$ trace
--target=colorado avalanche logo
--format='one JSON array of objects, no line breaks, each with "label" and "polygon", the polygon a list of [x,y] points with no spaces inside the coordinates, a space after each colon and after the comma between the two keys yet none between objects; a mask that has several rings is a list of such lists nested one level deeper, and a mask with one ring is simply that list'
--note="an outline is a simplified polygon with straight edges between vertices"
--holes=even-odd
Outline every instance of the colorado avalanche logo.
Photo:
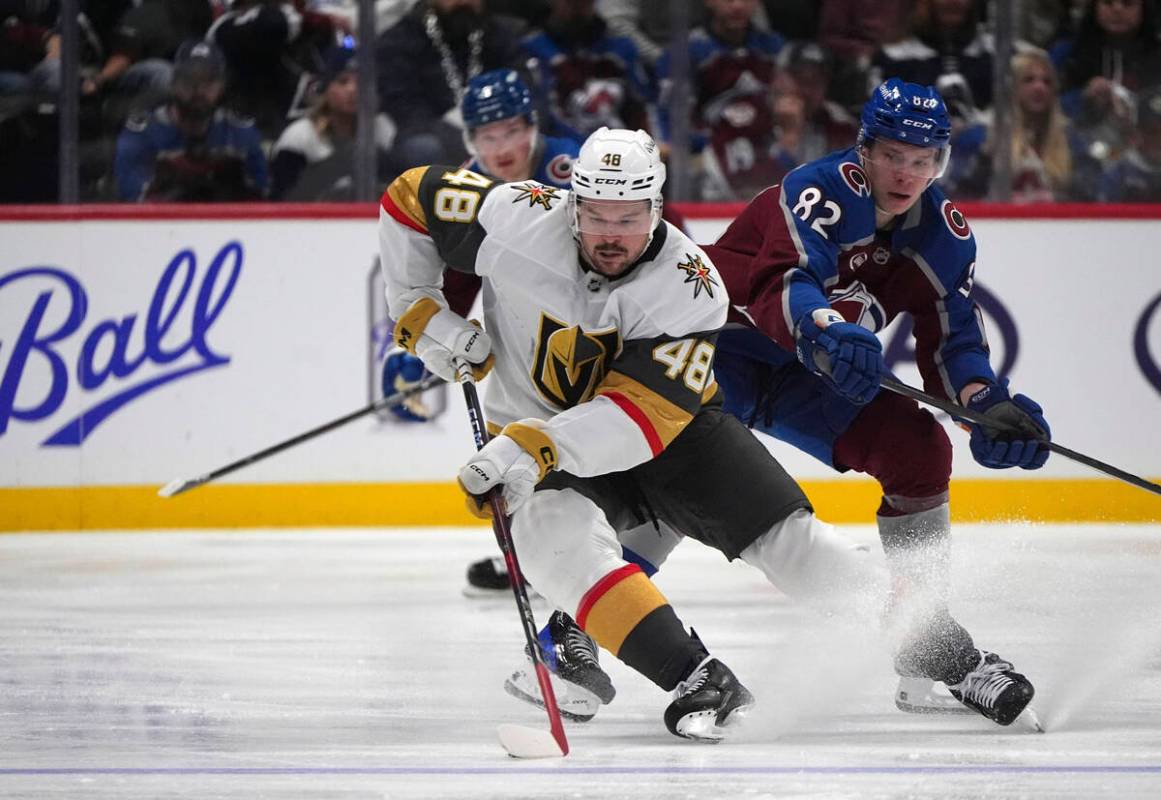
[{"label": "colorado avalanche logo", "polygon": [[546,210],[551,209],[551,203],[557,199],[557,189],[530,182],[513,186],[519,193],[511,202],[518,203],[527,199],[530,209],[538,204]]},{"label": "colorado avalanche logo", "polygon": [[828,297],[830,306],[847,320],[874,332],[880,331],[887,323],[887,314],[878,300],[861,281],[857,281]]},{"label": "colorado avalanche logo", "polygon": [[950,200],[944,200],[941,206],[941,213],[950,231],[958,238],[962,240],[968,240],[971,236],[971,232],[965,217],[952,203]]},{"label": "colorado avalanche logo", "polygon": [[570,181],[572,173],[572,158],[566,154],[560,154],[550,160],[546,167],[546,173],[551,180],[558,183],[566,184]]},{"label": "colorado avalanche logo", "polygon": [[844,181],[850,190],[857,196],[869,197],[871,193],[868,179],[866,174],[860,166],[851,162],[843,162],[839,168],[840,173]]}]

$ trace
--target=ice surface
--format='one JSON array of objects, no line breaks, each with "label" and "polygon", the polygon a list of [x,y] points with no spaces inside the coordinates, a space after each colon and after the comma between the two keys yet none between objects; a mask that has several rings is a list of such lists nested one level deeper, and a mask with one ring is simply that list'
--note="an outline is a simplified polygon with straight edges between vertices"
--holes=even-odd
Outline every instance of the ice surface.
[{"label": "ice surface", "polygon": [[[565,759],[533,763],[510,760],[498,744],[497,724],[546,725],[543,713],[504,694],[500,684],[521,656],[522,636],[511,598],[468,599],[460,591],[466,564],[495,550],[488,530],[277,531],[0,535],[0,798],[581,798],[800,798],[1161,797],[1161,526],[957,526],[954,557],[957,591],[953,609],[981,645],[1011,660],[1034,681],[1045,735],[999,728],[978,717],[920,717],[895,711],[890,660],[869,630],[821,618],[790,603],[753,570],[692,542],[682,544],[657,579],[683,618],[756,694],[760,705],[743,740],[712,746],[677,740],[663,728],[664,693],[606,655],[619,696],[589,724],[566,723],[573,752]],[[874,544],[872,528],[843,528],[852,537]]]}]

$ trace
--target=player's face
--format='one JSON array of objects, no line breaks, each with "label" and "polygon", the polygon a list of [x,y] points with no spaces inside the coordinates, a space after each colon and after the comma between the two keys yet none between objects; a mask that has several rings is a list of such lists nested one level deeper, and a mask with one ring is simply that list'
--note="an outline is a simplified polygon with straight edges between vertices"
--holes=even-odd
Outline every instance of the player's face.
[{"label": "player's face", "polygon": [[913,205],[935,177],[938,170],[939,151],[934,148],[924,148],[893,141],[872,141],[864,150],[864,163],[876,205],[879,209],[892,214],[900,214],[906,211]]},{"label": "player's face", "polygon": [[484,125],[476,129],[471,136],[472,144],[486,172],[504,182],[527,180],[532,177],[531,160],[534,127],[524,118],[513,118]]},{"label": "player's face", "polygon": [[577,228],[584,258],[595,271],[607,277],[617,277],[641,256],[648,244],[652,221],[651,204],[648,200],[634,201],[603,201],[577,199]]}]

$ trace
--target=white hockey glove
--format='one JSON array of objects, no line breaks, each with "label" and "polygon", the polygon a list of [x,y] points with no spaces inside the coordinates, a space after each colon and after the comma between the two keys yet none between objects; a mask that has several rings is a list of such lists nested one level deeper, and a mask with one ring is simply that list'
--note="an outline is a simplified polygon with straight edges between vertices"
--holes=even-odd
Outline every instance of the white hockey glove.
[{"label": "white hockey glove", "polygon": [[490,338],[475,321],[469,321],[448,309],[442,307],[433,299],[424,297],[412,304],[396,323],[394,337],[398,345],[421,359],[428,370],[451,384],[455,382],[455,362],[462,359],[472,365],[474,379],[480,381],[490,370],[494,362]]},{"label": "white hockey glove", "polygon": [[538,420],[526,420],[507,425],[501,434],[490,441],[461,468],[458,478],[461,487],[467,495],[467,507],[472,514],[481,518],[490,518],[492,514],[487,498],[488,493],[497,486],[503,486],[502,495],[508,515],[514,513],[532,494],[536,486],[557,464],[556,449],[550,438],[540,429]]}]

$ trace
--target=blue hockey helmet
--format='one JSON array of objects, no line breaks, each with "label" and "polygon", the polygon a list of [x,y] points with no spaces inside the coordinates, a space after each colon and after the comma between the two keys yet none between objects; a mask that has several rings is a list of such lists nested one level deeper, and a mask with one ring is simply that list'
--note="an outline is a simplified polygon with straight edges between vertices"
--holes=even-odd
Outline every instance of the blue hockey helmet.
[{"label": "blue hockey helmet", "polygon": [[491,123],[520,116],[526,117],[530,123],[535,123],[535,119],[531,92],[516,71],[508,69],[498,69],[479,74],[469,82],[462,99],[461,110],[465,128],[469,131]]},{"label": "blue hockey helmet", "polygon": [[943,99],[935,88],[903,81],[897,78],[890,78],[876,88],[862,109],[859,142],[876,139],[889,139],[920,147],[941,148],[949,144],[951,132],[950,118]]}]

